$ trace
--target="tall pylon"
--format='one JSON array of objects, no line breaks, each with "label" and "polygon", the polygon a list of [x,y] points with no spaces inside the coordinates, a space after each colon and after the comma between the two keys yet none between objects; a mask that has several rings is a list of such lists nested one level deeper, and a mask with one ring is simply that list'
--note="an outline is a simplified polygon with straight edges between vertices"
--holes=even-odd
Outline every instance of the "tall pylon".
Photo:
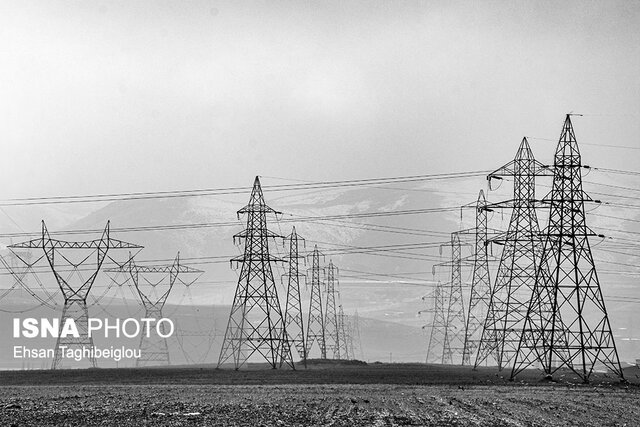
[{"label": "tall pylon", "polygon": [[472,258],[473,266],[473,275],[466,319],[462,364],[469,365],[476,354],[478,348],[485,319],[487,314],[490,298],[491,289],[490,284],[489,261],[487,246],[487,238],[488,234],[486,201],[483,190],[480,190],[476,204],[476,227],[468,231],[475,236],[474,254]]},{"label": "tall pylon", "polygon": [[567,114],[554,157],[554,177],[551,193],[544,201],[550,205],[549,222],[544,234],[544,243],[540,262],[535,277],[535,287],[524,324],[524,328],[511,374],[512,378],[529,366],[539,362],[547,375],[552,376],[559,368],[568,367],[584,381],[588,382],[596,366],[604,366],[623,379],[623,374],[589,243],[589,236],[597,236],[586,224],[584,203],[594,201],[583,191],[581,174],[582,162],[570,116]]},{"label": "tall pylon", "polygon": [[443,285],[443,299],[445,306],[445,330],[443,342],[443,348],[441,364],[458,364],[458,355],[460,356],[459,363],[462,363],[462,356],[464,348],[465,332],[465,315],[463,295],[463,288],[461,270],[462,264],[461,245],[458,233],[451,233],[451,241],[445,245],[451,246],[451,261],[434,265],[434,273],[437,266],[449,266],[451,269],[451,281]]},{"label": "tall pylon", "polygon": [[[242,214],[247,214],[247,225],[245,230],[235,235],[234,239],[245,239],[244,255],[230,260],[241,264],[240,274],[218,362],[218,367],[231,359],[237,371],[251,356],[257,353],[274,369],[278,367],[281,358],[283,345],[288,348],[286,330],[274,280],[271,264],[282,260],[269,254],[268,240],[279,236],[267,229],[266,214],[281,214],[266,205],[261,188],[259,178],[256,176],[249,202],[246,206],[238,211],[238,219]],[[284,357],[284,363],[295,369],[290,350]]]},{"label": "tall pylon", "polygon": [[551,169],[536,160],[526,138],[523,138],[514,159],[487,176],[488,181],[509,177],[513,179],[513,199],[502,202],[487,205],[485,209],[504,208],[512,208],[510,221],[506,232],[490,239],[490,242],[503,245],[495,282],[491,292],[488,311],[484,324],[475,362],[475,367],[487,362],[491,356],[500,370],[511,364],[516,353],[535,281],[536,269],[539,263],[542,247],[536,209],[539,204],[535,197],[535,178],[539,176],[552,176]]},{"label": "tall pylon", "polygon": [[[145,319],[152,319],[156,322],[163,318],[163,308],[174,287],[179,276],[188,273],[202,273],[204,271],[180,264],[180,253],[178,252],[172,264],[164,265],[138,265],[131,253],[127,262],[116,268],[105,269],[105,272],[124,272],[129,273],[145,311]],[[136,359],[136,367],[152,365],[170,365],[171,363],[165,323],[158,323],[160,334],[155,327],[149,329],[149,333],[141,333],[139,347],[141,351],[140,358]],[[190,286],[195,280],[185,284]]]},{"label": "tall pylon", "polygon": [[327,350],[331,349],[333,358],[337,360],[341,358],[340,351],[340,335],[336,297],[338,280],[336,276],[338,270],[330,259],[327,271],[326,294],[325,325],[325,337]]},{"label": "tall pylon", "polygon": [[[287,342],[289,347],[293,346],[306,367],[306,352],[305,339],[300,291],[300,280],[306,280],[305,276],[299,273],[299,260],[304,257],[299,254],[299,242],[305,240],[296,233],[294,226],[290,235],[284,239],[289,242],[289,253],[287,257],[289,267],[288,272],[285,276],[287,277],[287,290],[285,314],[285,319],[284,323],[288,337]],[[283,347],[284,352],[282,360],[285,360],[287,352],[291,351],[288,347]]]},{"label": "tall pylon", "polygon": [[[10,249],[32,249],[41,248],[44,252],[54,276],[64,297],[64,304],[60,324],[61,329],[68,319],[73,319],[78,329],[78,336],[58,336],[51,369],[56,369],[62,367],[64,361],[70,359],[63,354],[63,350],[86,349],[90,351],[88,360],[91,367],[98,366],[91,350],[94,348],[93,338],[88,334],[88,315],[87,298],[110,249],[141,249],[141,246],[121,241],[110,237],[110,222],[108,221],[100,239],[82,242],[72,241],[65,241],[51,238],[44,221],[42,221],[42,233],[41,238],[10,245]],[[96,264],[89,277],[85,279],[80,272],[81,267],[90,259],[94,253],[96,257]],[[74,258],[69,251],[77,252],[84,251],[79,259]],[[61,270],[71,271],[63,276]],[[88,251],[92,252],[88,255],[84,255]]]},{"label": "tall pylon", "polygon": [[305,342],[306,346],[306,355],[309,357],[313,348],[313,344],[317,343],[320,351],[321,359],[327,359],[326,348],[325,323],[325,317],[323,316],[322,295],[322,288],[321,271],[325,271],[320,266],[320,254],[316,244],[311,255],[312,259],[311,276],[311,292],[307,326],[307,333]]}]

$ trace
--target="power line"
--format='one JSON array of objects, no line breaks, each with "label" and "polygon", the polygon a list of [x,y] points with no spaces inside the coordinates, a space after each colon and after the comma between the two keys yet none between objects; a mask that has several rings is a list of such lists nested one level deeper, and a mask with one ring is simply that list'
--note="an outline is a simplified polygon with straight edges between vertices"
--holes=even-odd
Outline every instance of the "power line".
[{"label": "power line", "polygon": [[615,188],[624,190],[629,191],[633,191],[640,192],[640,188],[629,187],[616,185],[600,183],[591,181],[586,181],[586,180],[582,183],[587,183],[593,185],[603,186],[611,188]]},{"label": "power line", "polygon": [[[426,208],[420,209],[365,212],[352,214],[342,214],[318,216],[299,216],[292,214],[288,214],[289,218],[282,218],[279,222],[301,222],[325,220],[333,220],[359,218],[367,218],[406,215],[412,215],[455,211],[459,207],[444,207],[440,208]],[[125,233],[126,232],[136,232],[176,230],[218,227],[234,227],[238,226],[238,222],[233,222],[221,222],[191,223],[167,225],[139,226],[129,227],[111,228],[111,232]],[[49,234],[56,235],[68,235],[98,233],[101,230],[95,229],[83,229],[81,230],[68,230],[52,232]],[[41,234],[41,232],[32,232],[1,233],[0,238],[27,237]]]},{"label": "power line", "polygon": [[636,171],[632,171],[616,169],[606,168],[596,167],[584,166],[584,168],[602,171],[617,174],[633,176],[640,176],[640,172]]},{"label": "power line", "polygon": [[[102,202],[133,200],[141,200],[161,198],[169,198],[240,194],[244,194],[252,188],[246,187],[224,187],[222,188],[210,188],[167,191],[147,192],[112,193],[89,195],[55,196],[6,199],[0,202],[0,206],[48,205],[54,204]],[[308,183],[284,184],[263,187],[271,192],[292,191],[314,189],[327,189],[345,187],[370,186],[404,182],[414,182],[466,178],[477,176],[483,176],[488,171],[469,171],[463,172],[417,175],[380,178],[312,182]]]},{"label": "power line", "polygon": [[[623,145],[606,144],[602,144],[588,143],[581,142],[580,145],[584,145],[600,147],[615,148],[621,149],[625,149],[640,150],[640,147],[635,147]],[[540,140],[544,141],[557,142],[557,140],[548,138],[532,137],[526,137],[529,139]]]}]

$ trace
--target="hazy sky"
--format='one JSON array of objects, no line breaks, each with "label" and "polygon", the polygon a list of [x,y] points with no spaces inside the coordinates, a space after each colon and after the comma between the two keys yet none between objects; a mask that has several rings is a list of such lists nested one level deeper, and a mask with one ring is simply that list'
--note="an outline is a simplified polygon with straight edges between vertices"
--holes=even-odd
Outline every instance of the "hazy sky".
[{"label": "hazy sky", "polygon": [[[492,169],[505,162],[525,135],[557,140],[565,112],[589,113],[573,122],[587,164],[637,170],[638,150],[601,149],[590,144],[640,145],[640,1],[516,2],[324,2],[106,1],[60,1],[0,2],[0,128],[1,132],[0,177],[3,183],[1,198],[250,185],[253,175],[319,180]],[[538,157],[551,158],[554,142],[531,140]]]}]

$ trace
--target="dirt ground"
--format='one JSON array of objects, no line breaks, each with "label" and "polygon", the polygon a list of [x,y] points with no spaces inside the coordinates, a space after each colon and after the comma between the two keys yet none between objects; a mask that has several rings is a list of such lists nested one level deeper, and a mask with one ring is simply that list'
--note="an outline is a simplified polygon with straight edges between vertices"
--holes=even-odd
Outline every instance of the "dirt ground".
[{"label": "dirt ground", "polygon": [[566,373],[559,375],[556,382],[542,381],[538,372],[534,371],[511,383],[490,367],[471,372],[469,368],[433,365],[381,365],[363,366],[313,366],[308,370],[278,371],[255,367],[239,371],[201,368],[0,372],[0,425],[75,426],[262,426],[400,426],[404,425],[481,426],[624,426],[640,425],[640,372],[635,368],[625,371],[630,383],[622,384],[615,379],[599,375],[589,384],[582,384]]}]

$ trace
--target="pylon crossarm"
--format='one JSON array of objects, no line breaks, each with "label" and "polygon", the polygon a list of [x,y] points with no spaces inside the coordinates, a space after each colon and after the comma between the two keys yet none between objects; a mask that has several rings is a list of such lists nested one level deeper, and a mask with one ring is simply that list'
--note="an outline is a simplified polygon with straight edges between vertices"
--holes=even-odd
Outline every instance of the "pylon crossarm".
[{"label": "pylon crossarm", "polygon": [[524,137],[521,142],[517,151],[514,159],[487,175],[487,180],[490,182],[492,178],[500,179],[503,177],[521,177],[534,178],[538,176],[554,176],[554,168],[549,165],[545,165],[535,159],[526,137]]},{"label": "pylon crossarm", "polygon": [[[461,258],[460,261],[464,266],[471,266],[475,264],[478,260],[479,259],[476,254],[471,254],[471,255],[464,257]],[[487,256],[487,261],[489,261],[494,262],[498,260],[496,257],[493,257]]]},{"label": "pylon crossarm", "polygon": [[496,179],[500,180],[504,177],[518,176],[519,177],[534,177],[547,176],[552,177],[554,174],[554,168],[551,166],[543,164],[537,160],[533,160],[531,166],[532,168],[530,172],[526,173],[518,173],[515,166],[516,161],[512,160],[511,162],[487,175],[487,180]]},{"label": "pylon crossarm", "polygon": [[183,265],[176,267],[169,265],[163,266],[136,266],[137,271],[141,273],[169,273],[173,271],[180,273],[201,273],[204,271],[202,270]]},{"label": "pylon crossarm", "polygon": [[[287,262],[286,260],[282,258],[269,255],[270,256],[263,256],[260,260],[260,261],[269,262],[283,262],[283,263]],[[240,256],[233,258],[230,260],[233,266],[233,263],[240,264],[240,265],[246,260],[245,255],[240,255]]]},{"label": "pylon crossarm", "polygon": [[277,211],[266,205],[248,205],[237,211],[238,216],[245,214],[266,214],[283,215],[283,212]]},{"label": "pylon crossarm", "polygon": [[42,248],[44,244],[44,240],[43,238],[39,238],[37,239],[33,239],[28,241],[12,244],[7,246],[7,248],[14,249],[27,249]]},{"label": "pylon crossarm", "polygon": [[[51,247],[55,249],[96,249],[99,247],[104,247],[105,240],[101,239],[80,242],[59,240],[55,239],[44,239],[40,238],[28,241],[12,244],[7,247],[12,248],[42,248],[46,240]],[[123,249],[127,248],[132,249],[142,248],[142,246],[121,241],[114,239],[107,239],[108,244],[106,247],[113,249]]]},{"label": "pylon crossarm", "polygon": [[241,239],[245,239],[249,236],[258,237],[263,238],[261,237],[272,238],[282,238],[283,236],[269,230],[260,230],[246,229],[242,231],[233,235],[234,241]]},{"label": "pylon crossarm", "polygon": [[131,243],[122,241],[117,239],[109,238],[107,240],[107,247],[111,249],[141,249],[144,247],[143,246],[136,244]]},{"label": "pylon crossarm", "polygon": [[[458,230],[452,233],[458,235],[458,236],[475,234],[477,232],[476,231],[475,227],[466,229],[460,230]],[[440,246],[447,246],[451,245],[451,242],[448,242]]]},{"label": "pylon crossarm", "polygon": [[[487,244],[494,244],[503,245],[507,242],[514,241],[513,232],[508,231],[504,232],[504,231],[499,234],[487,238]],[[540,240],[546,235],[542,232],[536,232],[535,230],[532,232],[518,232],[518,239],[523,240]]]},{"label": "pylon crossarm", "polygon": [[[476,236],[478,233],[475,228],[476,227],[457,231],[455,233],[459,235],[460,236]],[[493,229],[491,228],[487,228],[486,231],[487,234],[495,234],[504,233],[504,230]],[[466,245],[471,245],[471,243],[465,243],[467,242],[463,243],[460,243]],[[484,231],[480,233],[484,234]]]}]

